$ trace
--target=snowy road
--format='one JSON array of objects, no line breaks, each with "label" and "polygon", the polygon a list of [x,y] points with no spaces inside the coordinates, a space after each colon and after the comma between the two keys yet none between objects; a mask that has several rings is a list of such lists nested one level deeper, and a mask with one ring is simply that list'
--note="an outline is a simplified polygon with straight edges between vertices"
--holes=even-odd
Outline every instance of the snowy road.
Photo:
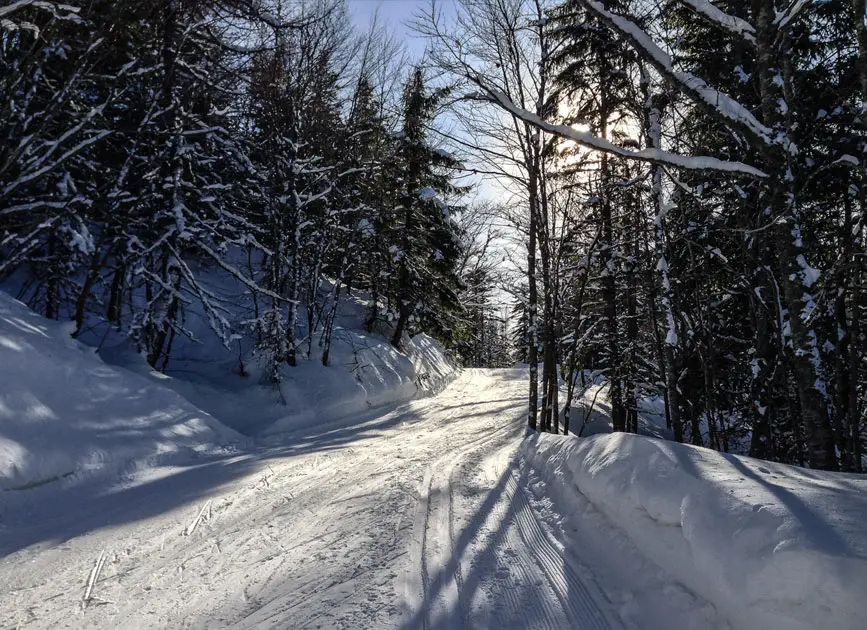
[{"label": "snowy road", "polygon": [[[725,627],[713,609],[645,560],[583,497],[549,498],[540,480],[520,461],[519,448],[524,427],[526,373],[514,370],[467,370],[440,395],[322,430],[298,431],[282,438],[281,445],[260,446],[221,457],[143,470],[118,488],[85,483],[72,490],[49,486],[4,495],[0,524],[0,628],[164,627],[457,629],[462,628],[690,628]],[[562,505],[571,505],[570,514],[557,513]]]}]

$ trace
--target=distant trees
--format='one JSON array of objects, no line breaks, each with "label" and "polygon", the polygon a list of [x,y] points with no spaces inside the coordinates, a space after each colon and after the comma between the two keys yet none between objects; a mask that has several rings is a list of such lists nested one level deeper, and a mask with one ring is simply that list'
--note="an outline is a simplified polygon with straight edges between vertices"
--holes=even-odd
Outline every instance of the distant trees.
[{"label": "distant trees", "polygon": [[0,10],[0,272],[21,297],[50,318],[74,320],[76,334],[111,326],[132,336],[152,366],[165,369],[178,336],[195,337],[191,318],[202,318],[227,346],[241,337],[253,339],[268,365],[267,379],[280,379],[280,367],[315,357],[328,365],[339,299],[352,288],[371,292],[370,323],[392,319],[394,344],[399,347],[404,334],[427,330],[451,344],[463,312],[458,265],[464,254],[457,216],[462,189],[452,183],[455,161],[430,143],[429,132],[441,93],[427,87],[422,70],[405,71],[399,48],[375,25],[366,34],[353,31],[343,1],[280,2],[162,0],[150,3],[98,0],[77,6],[48,2],[18,2]]}]

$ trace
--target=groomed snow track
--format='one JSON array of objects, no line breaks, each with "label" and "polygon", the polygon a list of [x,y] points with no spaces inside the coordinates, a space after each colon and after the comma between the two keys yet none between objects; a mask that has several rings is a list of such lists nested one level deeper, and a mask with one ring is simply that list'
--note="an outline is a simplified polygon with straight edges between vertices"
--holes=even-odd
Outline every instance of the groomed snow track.
[{"label": "groomed snow track", "polygon": [[438,396],[323,427],[294,431],[268,444],[216,458],[164,464],[135,474],[119,485],[60,482],[22,492],[5,491],[0,534],[0,606],[3,628],[388,628],[408,630],[483,629],[578,629],[723,627],[709,606],[666,577],[625,542],[621,533],[587,503],[581,514],[560,514],[545,492],[539,477],[520,460],[519,449],[524,432],[526,373],[521,370],[466,370]]}]

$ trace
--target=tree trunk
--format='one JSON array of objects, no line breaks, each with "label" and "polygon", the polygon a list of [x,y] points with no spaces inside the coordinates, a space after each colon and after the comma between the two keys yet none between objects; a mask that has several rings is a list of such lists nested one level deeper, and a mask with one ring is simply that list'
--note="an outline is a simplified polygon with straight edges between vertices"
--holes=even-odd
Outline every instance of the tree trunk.
[{"label": "tree trunk", "polygon": [[529,387],[529,398],[528,425],[532,430],[537,430],[538,404],[538,329],[537,314],[538,296],[536,278],[537,217],[538,211],[538,174],[534,167],[531,163],[529,171],[529,208],[530,218],[528,252],[527,256],[528,266],[528,358],[530,378]]},{"label": "tree trunk", "polygon": [[[601,159],[600,183],[602,235],[602,258],[604,267],[602,273],[602,296],[606,326],[606,345],[608,353],[608,376],[612,423],[614,432],[626,431],[626,418],[623,403],[618,336],[616,293],[616,258],[614,254],[614,239],[611,204],[607,188],[611,179],[608,154],[602,154]],[[602,124],[602,135],[604,138],[606,124]]]},{"label": "tree trunk", "polygon": [[[797,201],[794,195],[797,172],[788,152],[781,147],[764,145],[765,169],[770,173],[768,206],[772,217],[779,217],[775,231],[775,244],[780,256],[782,300],[787,313],[793,354],[792,361],[801,407],[801,414],[805,429],[809,463],[811,467],[826,470],[836,469],[837,462],[829,416],[816,331],[807,323],[815,305],[809,291],[814,281],[809,263],[809,252],[802,236]],[[787,46],[773,46],[778,30],[774,24],[775,10],[773,0],[757,0],[761,2],[756,39],[762,110],[766,125],[786,131],[791,136],[793,129],[778,113],[778,69],[784,67]]]}]

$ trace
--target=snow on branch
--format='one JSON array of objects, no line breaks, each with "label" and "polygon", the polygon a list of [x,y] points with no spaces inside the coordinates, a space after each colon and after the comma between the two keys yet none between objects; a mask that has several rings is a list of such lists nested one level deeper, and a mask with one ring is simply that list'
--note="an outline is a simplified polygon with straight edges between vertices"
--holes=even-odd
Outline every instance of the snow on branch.
[{"label": "snow on branch", "polygon": [[4,7],[0,7],[0,29],[11,30],[23,29],[30,30],[38,35],[40,29],[35,25],[28,22],[23,22],[17,23],[9,18],[17,11],[27,7],[32,7],[46,10],[52,13],[56,18],[74,21],[81,21],[77,13],[81,10],[77,7],[44,0],[17,0]]},{"label": "snow on branch", "polygon": [[0,17],[8,15],[28,6],[31,6],[52,11],[52,12],[61,11],[72,14],[78,12],[79,8],[69,5],[55,3],[42,0],[18,0],[8,5],[0,8]]},{"label": "snow on branch", "polygon": [[213,259],[216,264],[244,285],[253,292],[269,297],[279,302],[286,303],[297,303],[297,301],[282,296],[274,292],[259,285],[230,264],[226,263],[222,256],[202,242],[198,242],[196,246]]},{"label": "snow on branch", "polygon": [[787,26],[802,12],[804,8],[810,4],[812,0],[794,0],[787,9],[781,12],[776,12],[776,16],[774,20],[774,25],[781,29],[783,29]]},{"label": "snow on branch", "polygon": [[581,0],[582,4],[619,32],[632,44],[636,51],[657,69],[661,74],[706,111],[719,120],[732,124],[752,138],[765,145],[780,144],[789,150],[791,144],[784,135],[779,135],[763,124],[744,106],[726,94],[711,87],[702,79],[690,73],[675,70],[670,56],[659,47],[646,32],[628,18],[609,12],[599,0]]},{"label": "snow on branch", "polygon": [[565,125],[546,122],[536,115],[515,105],[503,92],[485,87],[480,81],[476,80],[477,84],[485,90],[488,99],[494,102],[514,116],[549,133],[575,142],[581,146],[635,160],[695,170],[708,170],[740,173],[757,177],[767,177],[764,172],[754,167],[738,162],[726,161],[711,157],[701,156],[685,156],[669,152],[656,148],[647,148],[636,151],[619,146],[607,140]]},{"label": "snow on branch", "polygon": [[695,11],[713,23],[737,35],[750,42],[755,42],[755,28],[747,21],[737,17],[727,14],[712,4],[707,0],[681,0],[684,4],[688,5]]}]

